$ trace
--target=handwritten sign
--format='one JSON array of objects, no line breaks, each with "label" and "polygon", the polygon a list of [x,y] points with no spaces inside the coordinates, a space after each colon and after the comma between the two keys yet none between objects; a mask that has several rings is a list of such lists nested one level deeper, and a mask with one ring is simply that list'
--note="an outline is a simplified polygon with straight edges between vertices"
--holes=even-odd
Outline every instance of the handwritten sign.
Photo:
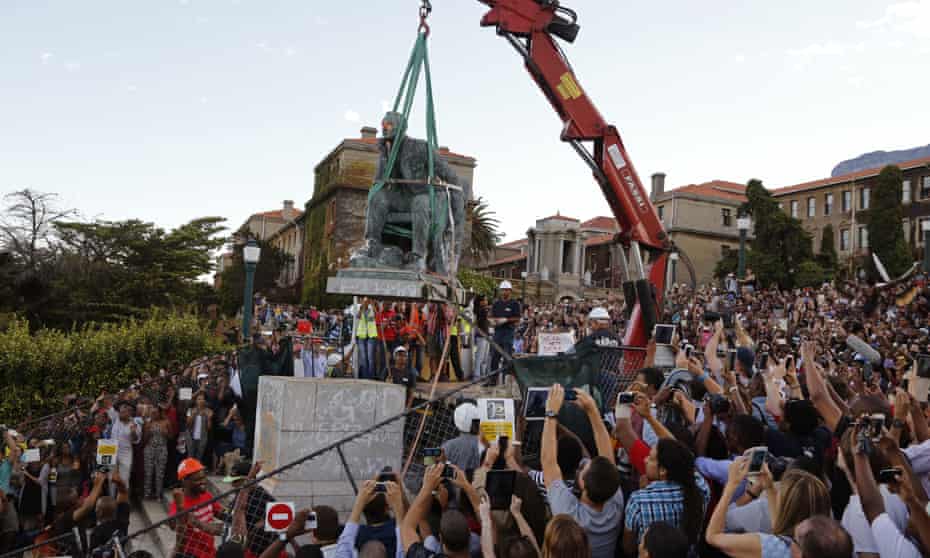
[{"label": "handwritten sign", "polygon": [[573,333],[540,333],[538,337],[538,347],[537,354],[542,356],[549,355],[554,355],[565,352],[574,346]]}]

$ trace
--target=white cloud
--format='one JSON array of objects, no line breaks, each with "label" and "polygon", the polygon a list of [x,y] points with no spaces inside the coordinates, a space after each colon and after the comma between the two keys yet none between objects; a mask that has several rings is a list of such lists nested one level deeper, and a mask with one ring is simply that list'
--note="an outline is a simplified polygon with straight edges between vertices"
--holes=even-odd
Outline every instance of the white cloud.
[{"label": "white cloud", "polygon": [[355,111],[351,110],[346,110],[344,114],[345,120],[356,123],[360,122],[361,118],[359,113]]},{"label": "white cloud", "polygon": [[138,91],[138,90],[137,86],[130,84],[125,87],[126,92],[130,93],[134,93]]},{"label": "white cloud", "polygon": [[391,110],[391,105],[389,101],[387,100],[383,100],[382,99],[381,104],[382,113],[385,113]]},{"label": "white cloud", "polygon": [[923,37],[930,37],[930,0],[910,0],[894,3],[886,7],[884,15],[876,20],[857,22],[857,28],[862,29],[871,29],[888,30],[908,33]]},{"label": "white cloud", "polygon": [[744,63],[746,60],[746,56],[742,54],[738,54],[733,57],[734,62],[739,63]]},{"label": "white cloud", "polygon": [[40,55],[40,57],[42,64],[48,64],[54,56],[53,53],[49,52],[45,52]]},{"label": "white cloud", "polygon": [[294,56],[297,52],[297,50],[293,47],[285,47],[283,53],[284,51],[285,56],[290,57]]},{"label": "white cloud", "polygon": [[69,62],[65,64],[65,68],[68,72],[75,73],[81,70],[81,64],[77,62]]}]

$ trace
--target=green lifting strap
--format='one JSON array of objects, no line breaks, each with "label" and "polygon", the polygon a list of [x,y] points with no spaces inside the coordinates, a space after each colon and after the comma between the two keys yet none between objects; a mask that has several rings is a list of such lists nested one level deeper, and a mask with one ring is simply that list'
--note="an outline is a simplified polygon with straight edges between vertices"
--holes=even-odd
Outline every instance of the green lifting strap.
[{"label": "green lifting strap", "polygon": [[[449,199],[447,195],[442,208],[437,209],[435,187],[432,186],[435,176],[434,154],[438,149],[438,145],[430,69],[428,60],[427,41],[427,33],[419,32],[393,106],[393,111],[397,113],[403,99],[401,114],[405,117],[400,130],[394,131],[397,136],[405,136],[410,113],[422,69],[425,76],[426,92],[426,120],[428,151],[428,178],[431,219],[430,238],[434,239],[445,230]],[[382,179],[373,184],[369,192],[369,200],[384,187],[391,175],[399,152],[400,142],[394,141],[392,146]],[[384,228],[388,233],[408,238],[412,237],[412,229],[388,224]]]}]

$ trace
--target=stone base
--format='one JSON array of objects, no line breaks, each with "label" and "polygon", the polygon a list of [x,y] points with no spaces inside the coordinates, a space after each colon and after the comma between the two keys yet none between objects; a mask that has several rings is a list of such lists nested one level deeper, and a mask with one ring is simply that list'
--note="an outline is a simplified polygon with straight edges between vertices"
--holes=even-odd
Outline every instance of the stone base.
[{"label": "stone base", "polygon": [[[402,412],[405,407],[406,392],[402,386],[362,380],[317,379],[264,376],[260,378],[254,456],[264,462],[263,471],[269,471],[312,453]],[[347,474],[337,451],[331,450],[261,483],[279,501],[294,502],[297,508],[325,505],[334,507],[344,519],[351,510],[355,496]],[[341,448],[356,485],[371,478],[385,466],[391,466],[396,472],[402,468],[404,420],[400,419],[352,441]]]},{"label": "stone base", "polygon": [[420,273],[412,271],[368,268],[347,268],[338,271],[337,276],[329,278],[327,282],[327,293],[361,296],[368,296],[380,299],[400,299],[437,302],[452,302],[465,305],[465,292],[460,283],[454,279],[454,286],[449,286],[443,278],[427,273]]}]

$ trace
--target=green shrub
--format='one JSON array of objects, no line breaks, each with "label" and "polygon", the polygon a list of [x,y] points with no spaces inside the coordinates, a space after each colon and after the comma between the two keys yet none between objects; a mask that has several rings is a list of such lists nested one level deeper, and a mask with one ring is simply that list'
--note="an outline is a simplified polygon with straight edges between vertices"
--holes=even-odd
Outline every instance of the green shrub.
[{"label": "green shrub", "polygon": [[175,361],[185,363],[207,354],[213,354],[227,349],[222,339],[214,336],[205,323],[193,316],[173,315],[156,312],[143,321],[129,320],[115,324],[89,324],[69,332],[51,329],[42,329],[30,334],[26,320],[14,318],[0,334],[0,382],[3,392],[0,402],[0,423],[16,424],[30,417],[36,417],[62,410],[64,395],[71,393],[94,397],[103,389],[113,391],[124,388],[145,373],[153,374]]}]

